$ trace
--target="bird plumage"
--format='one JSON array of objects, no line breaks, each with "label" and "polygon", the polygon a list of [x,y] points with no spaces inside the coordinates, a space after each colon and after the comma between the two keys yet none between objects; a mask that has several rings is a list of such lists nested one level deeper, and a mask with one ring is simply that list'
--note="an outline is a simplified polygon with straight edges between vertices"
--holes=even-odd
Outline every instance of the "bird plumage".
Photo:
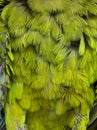
[{"label": "bird plumage", "polygon": [[96,46],[97,38],[97,25],[96,27],[97,19],[97,4],[96,0],[89,1],[87,0],[51,0],[27,0],[21,1],[17,0],[13,0],[2,10],[1,17],[7,29],[8,35],[8,42],[6,46],[7,51],[6,55],[6,72],[9,78],[7,85],[8,89],[7,99],[5,103],[5,112],[6,124],[7,130],[13,130],[21,128],[25,130],[25,124],[28,130],[86,130],[87,126],[89,123],[89,116],[95,100],[95,89],[93,84],[97,79],[97,44]]}]

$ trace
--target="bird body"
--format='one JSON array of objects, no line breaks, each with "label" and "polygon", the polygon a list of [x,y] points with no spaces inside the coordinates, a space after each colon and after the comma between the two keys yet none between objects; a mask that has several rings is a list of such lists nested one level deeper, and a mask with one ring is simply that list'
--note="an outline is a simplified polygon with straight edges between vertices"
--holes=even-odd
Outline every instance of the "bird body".
[{"label": "bird body", "polygon": [[7,85],[8,91],[5,104],[5,114],[6,124],[7,130],[27,129],[28,130],[86,130],[87,126],[89,123],[89,118],[90,112],[96,99],[95,88],[94,84],[97,80],[97,34],[97,2],[94,0],[90,1],[86,0],[51,0],[27,0],[21,1],[17,0],[13,0],[2,10],[1,17],[7,29],[8,35],[8,42],[6,46],[7,51],[6,62],[6,73],[9,78]]}]

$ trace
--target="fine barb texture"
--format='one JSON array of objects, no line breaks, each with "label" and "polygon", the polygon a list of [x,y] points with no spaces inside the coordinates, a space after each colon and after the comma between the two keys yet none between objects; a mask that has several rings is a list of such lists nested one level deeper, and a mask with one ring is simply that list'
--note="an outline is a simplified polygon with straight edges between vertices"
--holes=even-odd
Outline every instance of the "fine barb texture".
[{"label": "fine barb texture", "polygon": [[[9,130],[86,130],[89,123],[90,112],[96,102],[97,98],[97,90],[95,84],[97,80],[97,0],[11,0],[9,4],[2,8],[1,15],[1,19],[0,28],[2,25],[4,29],[0,30],[1,33],[0,38],[0,46],[6,45],[2,48],[6,49],[6,74],[9,79],[7,84],[8,92],[6,96],[5,105],[5,113],[6,129]],[[1,5],[4,4],[5,0],[0,0]]]}]

